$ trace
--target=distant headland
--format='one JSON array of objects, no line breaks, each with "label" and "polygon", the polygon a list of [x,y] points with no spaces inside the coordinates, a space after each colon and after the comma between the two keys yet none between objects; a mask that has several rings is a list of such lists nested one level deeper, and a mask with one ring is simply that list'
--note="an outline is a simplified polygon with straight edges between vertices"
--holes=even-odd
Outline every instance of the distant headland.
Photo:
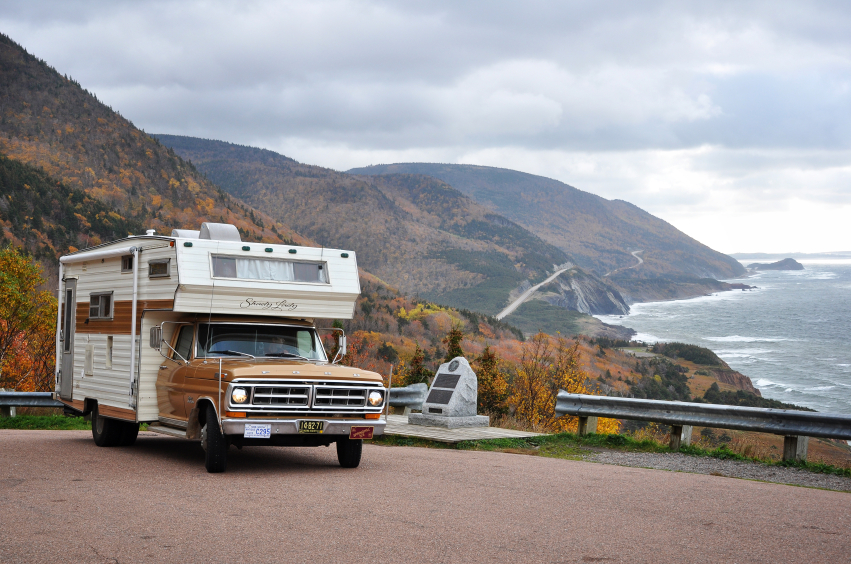
[{"label": "distant headland", "polygon": [[772,263],[753,263],[747,266],[748,269],[757,270],[804,270],[804,266],[792,258],[785,258],[785,259]]}]

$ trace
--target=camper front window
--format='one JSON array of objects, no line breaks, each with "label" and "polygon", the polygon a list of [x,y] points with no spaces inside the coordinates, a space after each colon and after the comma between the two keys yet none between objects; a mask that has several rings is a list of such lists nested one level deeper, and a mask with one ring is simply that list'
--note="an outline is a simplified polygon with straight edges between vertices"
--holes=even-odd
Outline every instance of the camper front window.
[{"label": "camper front window", "polygon": [[93,294],[90,295],[90,306],[89,319],[112,319],[112,292],[109,293]]},{"label": "camper front window", "polygon": [[213,277],[287,282],[328,283],[327,267],[325,263],[319,263],[276,259],[254,258],[242,258],[214,255],[212,259]]},{"label": "camper front window", "polygon": [[318,336],[313,328],[277,325],[213,323],[211,324],[199,324],[197,344],[197,358],[230,357],[234,358],[245,357],[288,358],[321,361],[328,361]]}]

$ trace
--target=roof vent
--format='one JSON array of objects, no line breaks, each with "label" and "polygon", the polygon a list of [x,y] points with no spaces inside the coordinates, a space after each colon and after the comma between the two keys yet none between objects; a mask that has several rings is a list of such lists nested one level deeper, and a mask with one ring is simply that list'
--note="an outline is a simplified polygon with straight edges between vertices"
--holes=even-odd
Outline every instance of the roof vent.
[{"label": "roof vent", "polygon": [[146,235],[149,236],[154,236],[155,234],[155,230],[153,229],[150,229],[146,230]]},{"label": "roof vent", "polygon": [[179,238],[183,238],[198,239],[200,235],[200,230],[176,229],[172,229],[171,237]]},{"label": "roof vent", "polygon": [[201,227],[199,237],[201,239],[241,242],[241,238],[237,227],[231,224],[215,223],[204,222]]}]

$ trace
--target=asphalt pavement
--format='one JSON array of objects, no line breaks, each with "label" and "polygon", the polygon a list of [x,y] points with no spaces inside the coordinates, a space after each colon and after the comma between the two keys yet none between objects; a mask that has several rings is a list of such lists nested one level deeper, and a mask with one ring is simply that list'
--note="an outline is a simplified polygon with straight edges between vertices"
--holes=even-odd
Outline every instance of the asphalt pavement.
[{"label": "asphalt pavement", "polygon": [[336,563],[373,562],[556,562],[850,562],[851,550],[851,494],[706,475],[624,467],[513,454],[366,445],[361,467],[349,470],[338,467],[334,447],[302,448],[231,448],[227,474],[206,474],[199,444],[142,432],[134,447],[97,448],[86,431],[0,431],[0,562],[311,562]]}]

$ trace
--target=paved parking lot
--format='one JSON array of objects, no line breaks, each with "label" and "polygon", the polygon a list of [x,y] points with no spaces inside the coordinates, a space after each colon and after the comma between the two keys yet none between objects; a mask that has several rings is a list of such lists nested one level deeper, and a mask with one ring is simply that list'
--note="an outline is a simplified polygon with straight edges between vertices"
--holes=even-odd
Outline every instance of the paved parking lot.
[{"label": "paved parking lot", "polygon": [[199,444],[142,432],[135,447],[102,449],[94,446],[89,433],[73,431],[0,431],[0,562],[674,562],[848,562],[851,556],[851,494],[718,477],[495,453],[367,446],[360,469],[340,469],[333,447],[312,449],[258,448],[232,449],[227,474],[206,474]]}]

